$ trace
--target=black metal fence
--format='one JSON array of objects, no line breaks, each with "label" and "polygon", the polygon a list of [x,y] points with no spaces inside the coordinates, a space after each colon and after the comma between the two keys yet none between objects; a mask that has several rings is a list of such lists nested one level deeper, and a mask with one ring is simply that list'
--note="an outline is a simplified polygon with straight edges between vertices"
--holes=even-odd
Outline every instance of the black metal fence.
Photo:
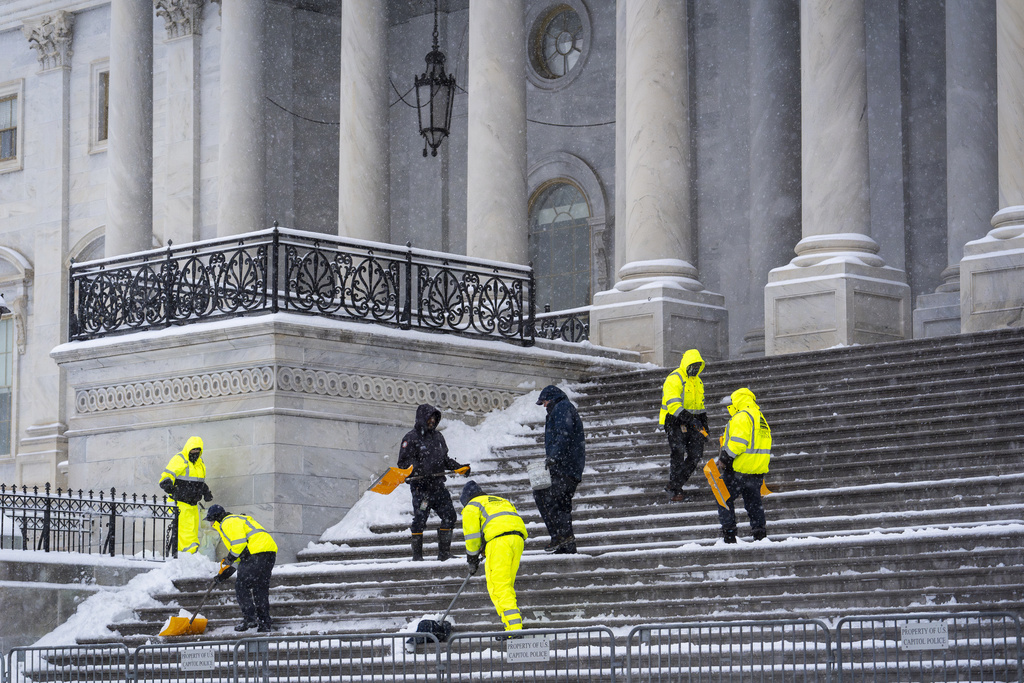
[{"label": "black metal fence", "polygon": [[559,340],[573,343],[577,343],[589,340],[590,324],[590,308],[587,307],[551,312],[549,304],[545,304],[543,313],[536,314],[535,332],[537,337],[552,340]]},{"label": "black metal fence", "polygon": [[442,645],[428,633],[376,633],[290,636],[145,644],[130,652],[122,645],[96,645],[14,648],[8,656],[9,683],[72,681],[126,681],[164,683],[274,683],[354,681],[400,683],[468,683],[482,680],[507,682],[676,683],[683,681],[706,683],[788,682],[801,683],[962,681],[976,683],[1022,683],[1020,618],[1008,613],[937,613],[840,618],[834,632],[819,620],[778,620],[642,625],[619,637],[604,626],[570,629],[528,629],[512,640],[503,632],[457,634]]},{"label": "black metal fence", "polygon": [[285,312],[356,321],[532,344],[534,337],[534,285],[532,268],[423,250],[328,236],[276,227],[231,238],[222,238],[159,249],[123,257],[72,264],[70,271],[69,339],[81,340],[238,316]]},{"label": "black metal fence", "polygon": [[48,482],[40,493],[39,487],[9,487],[0,483],[0,547],[25,550],[61,551],[131,557],[150,560],[162,560],[174,554],[177,545],[171,542],[174,507],[165,497],[118,494],[113,488],[108,492],[63,491],[59,488],[53,493]]}]

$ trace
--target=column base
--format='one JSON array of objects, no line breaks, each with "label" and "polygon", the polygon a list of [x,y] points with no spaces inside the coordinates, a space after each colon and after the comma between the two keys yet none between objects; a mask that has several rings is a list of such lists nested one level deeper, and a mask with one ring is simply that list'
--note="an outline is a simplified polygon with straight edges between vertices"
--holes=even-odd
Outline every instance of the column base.
[{"label": "column base", "polygon": [[[649,281],[639,284],[635,281],[622,281],[613,289],[595,294],[590,316],[591,340],[594,344],[639,352],[643,361],[666,367],[676,367],[686,349],[697,348],[707,362],[728,358],[728,315],[722,295],[708,291],[694,291],[673,280]],[[629,289],[620,288],[624,283]]]},{"label": "column base", "polygon": [[911,331],[911,313],[910,290],[903,272],[894,268],[867,263],[856,254],[847,254],[807,266],[788,265],[771,271],[765,291],[765,354],[769,356],[817,350],[840,346],[877,343],[908,338]]},{"label": "column base", "polygon": [[1016,206],[1001,210],[992,218],[993,230],[983,238],[967,243],[964,248],[964,257],[960,263],[960,305],[961,327],[964,333],[999,329],[1024,327],[1024,207]]},{"label": "column base", "polygon": [[959,334],[961,330],[961,307],[959,291],[938,292],[918,296],[913,314],[913,335],[915,339]]},{"label": "column base", "polygon": [[759,327],[748,331],[743,337],[743,343],[738,352],[740,357],[763,357],[765,354],[765,332],[763,327]]}]

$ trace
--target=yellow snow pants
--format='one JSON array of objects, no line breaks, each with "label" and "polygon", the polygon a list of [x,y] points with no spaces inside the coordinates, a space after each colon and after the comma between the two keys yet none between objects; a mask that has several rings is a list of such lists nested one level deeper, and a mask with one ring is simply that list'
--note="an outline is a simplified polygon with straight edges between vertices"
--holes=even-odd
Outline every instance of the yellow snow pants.
[{"label": "yellow snow pants", "polygon": [[514,585],[525,543],[524,539],[517,535],[504,535],[487,542],[486,546],[485,573],[488,592],[493,604],[507,631],[522,630],[522,618],[518,607]]},{"label": "yellow snow pants", "polygon": [[199,541],[198,536],[200,519],[198,506],[177,501],[178,517],[177,536],[179,553],[186,552],[194,554],[199,550]]}]

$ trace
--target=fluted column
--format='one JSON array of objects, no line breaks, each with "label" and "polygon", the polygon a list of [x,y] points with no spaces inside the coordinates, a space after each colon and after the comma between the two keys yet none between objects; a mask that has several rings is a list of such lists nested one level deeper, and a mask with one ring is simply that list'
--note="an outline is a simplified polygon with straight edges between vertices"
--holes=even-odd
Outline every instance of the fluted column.
[{"label": "fluted column", "polygon": [[528,261],[528,240],[526,122],[526,43],[524,23],[524,0],[472,2],[469,9],[467,211],[467,255],[523,264]]},{"label": "fluted column", "polygon": [[613,273],[617,273],[624,263],[626,237],[626,127],[626,38],[627,34],[626,15],[629,0],[616,0],[616,51],[615,158],[614,243]]},{"label": "fluted column", "polygon": [[386,0],[346,0],[342,5],[341,37],[340,118],[342,134],[340,141],[339,168],[339,235],[387,243],[390,239],[389,102],[388,4]]},{"label": "fluted column", "polygon": [[222,236],[246,233],[267,227],[265,216],[266,186],[265,173],[267,140],[264,107],[265,94],[263,64],[266,0],[222,0],[219,137],[218,176],[218,216],[217,235]]},{"label": "fluted column", "polygon": [[747,329],[740,352],[747,355],[764,355],[764,291],[770,269],[787,264],[800,235],[800,99],[799,0],[751,0],[749,34],[750,40],[750,163],[749,170],[750,198],[750,265],[749,296],[755,311],[760,313]]},{"label": "fluted column", "polygon": [[947,265],[941,274],[943,281],[935,292],[918,296],[914,313],[914,338],[956,334],[961,331],[960,266],[966,242],[983,238],[989,227],[989,221],[998,208],[996,68],[996,13],[994,3],[971,0],[945,0],[945,15],[947,200]]},{"label": "fluted column", "polygon": [[153,159],[153,27],[154,9],[151,0],[110,0],[109,114],[108,137],[107,222],[105,237],[105,254],[110,257],[152,248],[153,185],[152,181]]},{"label": "fluted column", "polygon": [[788,265],[772,270],[765,291],[765,347],[768,355],[826,348],[840,344],[869,343],[906,338],[910,332],[909,289],[904,272],[887,266],[870,234],[866,45],[863,0],[801,0],[802,238],[795,248],[797,256]]},{"label": "fluted column", "polygon": [[624,45],[625,57],[617,57],[617,83],[624,88],[625,123],[616,122],[617,148],[624,150],[624,184],[615,188],[625,196],[620,215],[616,215],[616,263],[622,262],[614,288],[595,294],[591,320],[591,338],[596,344],[638,351],[644,360],[663,365],[677,365],[684,349],[697,345],[707,359],[723,358],[728,354],[727,319],[722,296],[705,290],[695,265],[696,243],[690,219],[690,156],[687,3],[676,0],[654,0],[647,2],[628,2],[617,10],[618,45]]},{"label": "fluted column", "polygon": [[982,239],[966,243],[961,263],[961,325],[964,332],[1024,326],[1024,0],[997,0],[996,12],[998,169],[998,210],[991,220],[992,229]]}]

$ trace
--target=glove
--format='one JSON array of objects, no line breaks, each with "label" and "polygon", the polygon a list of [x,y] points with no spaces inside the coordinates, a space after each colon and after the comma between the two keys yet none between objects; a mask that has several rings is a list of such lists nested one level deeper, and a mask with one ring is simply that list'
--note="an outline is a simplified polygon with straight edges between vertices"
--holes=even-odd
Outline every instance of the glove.
[{"label": "glove", "polygon": [[455,473],[466,476],[470,474],[471,469],[470,465],[466,464],[468,465],[463,465],[453,470]]},{"label": "glove", "polygon": [[172,495],[174,488],[174,481],[168,478],[160,481],[158,486],[168,495]]},{"label": "glove", "polygon": [[721,451],[718,459],[719,469],[722,474],[732,470],[733,457],[723,450]]},{"label": "glove", "polygon": [[480,555],[467,555],[467,561],[468,565],[472,568],[472,572],[475,574],[479,567],[480,561]]},{"label": "glove", "polygon": [[208,486],[206,486],[203,495],[203,499],[205,502],[209,502],[213,500],[213,496],[211,491]]},{"label": "glove", "polygon": [[226,580],[236,572],[236,568],[230,565],[220,571],[215,579],[217,583],[221,583]]}]

